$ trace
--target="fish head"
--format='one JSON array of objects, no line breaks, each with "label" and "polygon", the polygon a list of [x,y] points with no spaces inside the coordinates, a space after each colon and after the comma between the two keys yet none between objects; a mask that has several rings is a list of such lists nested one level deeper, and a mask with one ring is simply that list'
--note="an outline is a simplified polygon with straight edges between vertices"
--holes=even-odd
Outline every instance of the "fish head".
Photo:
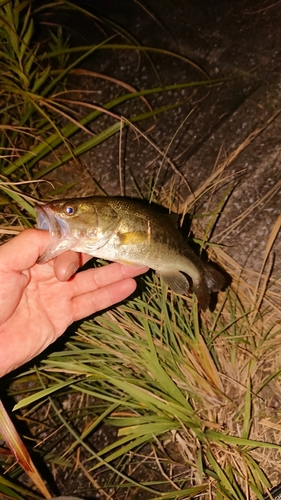
[{"label": "fish head", "polygon": [[50,244],[45,251],[39,258],[37,263],[42,264],[50,260],[64,252],[71,249],[75,251],[88,253],[91,255],[95,250],[104,246],[118,229],[120,222],[118,215],[111,206],[103,201],[103,198],[91,198],[89,197],[54,201],[41,206],[35,207],[37,216],[37,228],[43,230],[48,230],[50,234],[51,240]]}]

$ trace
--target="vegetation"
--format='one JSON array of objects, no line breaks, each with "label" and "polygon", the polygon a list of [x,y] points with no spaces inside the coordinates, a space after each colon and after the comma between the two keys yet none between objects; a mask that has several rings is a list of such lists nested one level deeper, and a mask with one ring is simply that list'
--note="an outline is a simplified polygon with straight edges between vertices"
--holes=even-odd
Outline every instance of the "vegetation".
[{"label": "vegetation", "polygon": [[[278,463],[280,447],[274,433],[279,430],[278,418],[266,405],[267,395],[279,391],[279,368],[276,364],[276,348],[281,339],[275,300],[280,291],[262,268],[260,275],[246,275],[222,249],[210,244],[209,237],[223,201],[211,217],[205,233],[194,219],[194,229],[200,243],[232,275],[232,283],[220,296],[213,312],[200,313],[194,298],[173,295],[153,274],[139,279],[138,294],[124,304],[79,325],[59,351],[47,353],[39,364],[11,379],[8,393],[17,399],[16,411],[18,430],[23,420],[28,431],[24,439],[34,457],[50,465],[57,476],[69,469],[74,480],[76,471],[84,474],[84,484],[80,484],[76,494],[88,496],[97,490],[102,498],[183,499],[198,497],[237,500],[248,498],[262,498],[272,479],[281,472]],[[50,173],[56,171],[60,180],[61,166],[70,161],[83,172],[77,158],[123,129],[179,105],[179,101],[158,108],[152,107],[146,99],[149,95],[181,88],[194,88],[210,82],[205,78],[196,83],[186,83],[137,91],[124,82],[113,81],[120,92],[114,98],[98,105],[82,99],[84,90],[73,88],[73,80],[82,73],[91,79],[102,78],[83,69],[79,65],[89,56],[101,50],[118,48],[150,52],[126,36],[126,44],[114,44],[112,39],[87,47],[71,47],[71,42],[60,27],[46,32],[42,40],[37,41],[34,18],[49,6],[37,7],[37,2],[0,1],[0,29],[1,59],[0,63],[1,129],[0,183],[1,191],[1,231],[3,239],[34,223],[34,202],[73,191],[84,193],[76,178],[66,183],[62,181],[53,186],[45,182]],[[0,476],[0,494],[19,499],[40,498],[21,477],[22,469],[30,468],[28,452],[18,443],[23,454],[16,463],[9,457],[1,462],[5,475]],[[148,187],[149,197],[170,207],[174,204],[185,213],[186,207],[175,194],[157,190],[153,183]],[[211,178],[196,192],[196,198],[213,187],[224,172],[225,164],[221,164]],[[137,99],[141,111],[123,116],[121,104]],[[279,222],[273,229],[266,251],[266,261],[279,228]],[[32,479],[43,495],[49,496],[38,479],[39,474],[34,467]],[[2,408],[2,423],[12,429],[9,419]],[[56,2],[54,7],[73,7],[67,2]],[[92,133],[94,123],[99,133]]]}]

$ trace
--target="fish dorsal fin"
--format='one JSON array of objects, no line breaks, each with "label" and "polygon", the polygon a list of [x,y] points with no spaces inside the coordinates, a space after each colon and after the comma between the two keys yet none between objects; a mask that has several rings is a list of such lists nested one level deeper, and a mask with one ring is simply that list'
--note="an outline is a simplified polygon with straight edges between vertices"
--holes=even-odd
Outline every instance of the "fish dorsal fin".
[{"label": "fish dorsal fin", "polygon": [[189,284],[188,280],[185,275],[178,271],[172,271],[174,272],[158,273],[162,278],[165,283],[170,287],[172,291],[178,294],[187,294],[189,290]]},{"label": "fish dorsal fin", "polygon": [[175,227],[178,228],[179,226],[179,218],[180,218],[179,214],[173,212],[169,212],[171,213],[166,214],[166,216]]}]

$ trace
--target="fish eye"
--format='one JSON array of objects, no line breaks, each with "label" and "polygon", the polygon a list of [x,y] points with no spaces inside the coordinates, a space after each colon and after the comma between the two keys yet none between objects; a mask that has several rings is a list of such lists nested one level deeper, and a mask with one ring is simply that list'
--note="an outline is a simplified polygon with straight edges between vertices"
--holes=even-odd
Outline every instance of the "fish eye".
[{"label": "fish eye", "polygon": [[64,209],[65,213],[68,215],[73,215],[76,211],[76,207],[73,205],[66,205]]}]

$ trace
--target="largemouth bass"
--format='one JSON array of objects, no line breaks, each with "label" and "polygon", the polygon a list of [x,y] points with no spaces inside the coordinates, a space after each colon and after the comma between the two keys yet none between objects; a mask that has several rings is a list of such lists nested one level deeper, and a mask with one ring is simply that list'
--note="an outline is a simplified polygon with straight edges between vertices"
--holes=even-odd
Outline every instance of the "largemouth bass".
[{"label": "largemouth bass", "polygon": [[153,206],[145,203],[141,200],[119,197],[98,197],[91,197],[53,201],[45,205],[36,207],[38,228],[50,230],[51,242],[44,253],[39,259],[37,263],[42,264],[70,249],[88,254],[95,257],[124,264],[149,267],[155,270],[169,287],[177,294],[186,294],[189,290],[191,281],[193,290],[197,297],[200,307],[204,310],[208,307],[210,300],[210,293],[219,291],[223,286],[225,281],[223,275],[210,264],[203,262],[185,241],[176,227],[171,215],[163,212]]}]

